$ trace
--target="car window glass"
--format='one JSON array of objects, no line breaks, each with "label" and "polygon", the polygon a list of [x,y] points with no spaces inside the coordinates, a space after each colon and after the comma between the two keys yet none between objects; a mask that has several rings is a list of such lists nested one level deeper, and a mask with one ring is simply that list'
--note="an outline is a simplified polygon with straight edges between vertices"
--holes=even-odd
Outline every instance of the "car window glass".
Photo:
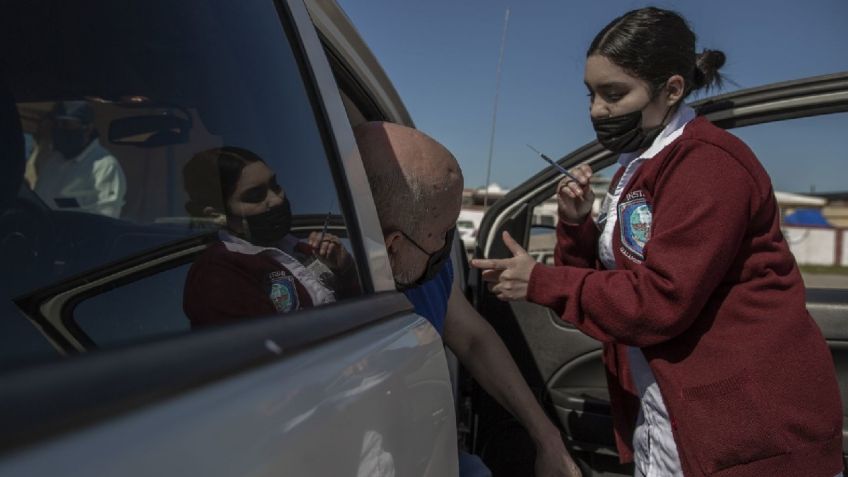
[{"label": "car window glass", "polygon": [[845,152],[848,148],[848,113],[833,114],[783,121],[732,129],[732,133],[740,138],[752,149],[771,177],[781,216],[783,234],[800,267],[807,288],[833,288],[848,289],[848,176],[844,173],[846,169]]},{"label": "car window glass", "polygon": [[[558,220],[556,195],[553,195],[533,208],[530,232],[527,251],[538,260],[550,265],[554,260],[553,253],[556,240],[555,236],[556,232],[555,228]],[[595,172],[591,180],[592,187],[595,197],[591,214],[593,219],[598,218],[604,198],[610,186],[610,182],[618,167],[617,163]]]},{"label": "car window glass", "polygon": [[359,108],[347,94],[343,90],[339,90],[348,119],[352,127],[355,127],[366,122],[367,120]]},{"label": "car window glass", "polygon": [[81,1],[35,1],[5,1],[0,21],[4,64],[0,77],[0,104],[0,165],[4,169],[0,205],[0,287],[1,366],[11,358],[9,342],[23,343],[35,358],[123,344],[266,315],[281,315],[359,295],[361,287],[346,220],[308,88],[273,0]]},{"label": "car window glass", "polygon": [[[102,347],[111,346],[182,332],[188,329],[182,306],[186,277],[191,264],[185,264],[102,292],[86,298],[73,308],[73,323],[85,332],[91,343],[96,343]],[[150,297],[156,297],[158,303],[156,313],[151,313],[147,301]]]}]

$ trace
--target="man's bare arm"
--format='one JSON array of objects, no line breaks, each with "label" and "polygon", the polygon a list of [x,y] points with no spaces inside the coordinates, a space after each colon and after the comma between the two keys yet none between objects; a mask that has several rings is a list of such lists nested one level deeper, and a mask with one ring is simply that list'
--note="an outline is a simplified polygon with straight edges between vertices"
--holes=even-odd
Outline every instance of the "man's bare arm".
[{"label": "man's bare arm", "polygon": [[449,300],[444,333],[445,342],[476,381],[517,419],[528,431],[537,446],[537,458],[536,465],[537,475],[554,475],[577,476],[579,471],[564,447],[559,431],[547,417],[527,385],[503,342],[494,330],[470,304],[455,284]]}]

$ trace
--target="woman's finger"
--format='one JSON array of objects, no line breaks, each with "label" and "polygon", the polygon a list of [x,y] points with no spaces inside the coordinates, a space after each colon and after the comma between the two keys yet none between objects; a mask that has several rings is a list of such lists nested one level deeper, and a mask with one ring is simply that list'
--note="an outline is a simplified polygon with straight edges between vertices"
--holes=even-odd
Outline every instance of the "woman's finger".
[{"label": "woman's finger", "polygon": [[509,263],[509,259],[473,259],[471,262],[471,266],[475,268],[482,269],[486,269],[503,270],[508,268]]},{"label": "woman's finger", "polygon": [[312,249],[317,248],[319,237],[319,236],[318,232],[311,232],[307,238],[307,242]]},{"label": "woman's finger", "polygon": [[563,186],[562,188],[558,190],[558,199],[563,201],[567,201],[573,199],[573,193],[568,186]]},{"label": "woman's finger", "polygon": [[591,175],[591,168],[588,169],[589,172],[587,174],[587,170],[583,165],[572,168],[569,173],[575,177],[581,185],[585,185],[588,181],[588,180]]},{"label": "woman's finger", "polygon": [[573,197],[576,198],[582,198],[583,196],[583,190],[581,186],[577,182],[571,181],[568,185],[569,190],[573,193]]},{"label": "woman's finger", "polygon": [[503,292],[502,288],[502,284],[503,283],[499,282],[493,285],[490,289],[495,295],[502,294]]},{"label": "woman's finger", "polygon": [[558,193],[563,191],[567,189],[569,184],[569,183],[574,182],[574,180],[570,178],[566,177],[562,179],[561,179],[559,183],[558,182],[557,191]]}]

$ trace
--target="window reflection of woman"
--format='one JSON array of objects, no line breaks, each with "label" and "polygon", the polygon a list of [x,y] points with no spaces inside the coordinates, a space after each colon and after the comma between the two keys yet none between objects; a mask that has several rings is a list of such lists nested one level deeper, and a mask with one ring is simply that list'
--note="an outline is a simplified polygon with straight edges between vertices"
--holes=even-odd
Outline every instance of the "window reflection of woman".
[{"label": "window reflection of woman", "polygon": [[[212,244],[196,260],[188,273],[184,296],[184,309],[193,326],[221,323],[241,318],[294,311],[335,301],[337,293],[353,292],[351,284],[356,282],[352,259],[335,235],[313,231],[304,243],[290,234],[292,219],[290,203],[274,172],[255,154],[239,147],[221,147],[197,153],[183,168],[184,185],[189,198],[186,207],[191,215],[212,220],[224,227],[218,232],[220,241]],[[335,277],[349,286],[333,289]]]}]

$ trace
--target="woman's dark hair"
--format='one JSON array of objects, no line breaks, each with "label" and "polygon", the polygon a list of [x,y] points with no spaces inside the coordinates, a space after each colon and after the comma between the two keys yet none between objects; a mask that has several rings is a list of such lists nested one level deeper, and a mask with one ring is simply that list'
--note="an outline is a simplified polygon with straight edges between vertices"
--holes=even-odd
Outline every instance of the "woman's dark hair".
[{"label": "woman's dark hair", "polygon": [[677,73],[685,79],[684,97],[696,89],[721,87],[722,78],[718,71],[726,61],[724,53],[717,50],[705,50],[699,54],[695,53],[696,37],[683,17],[672,11],[651,7],[628,12],[612,21],[598,33],[587,51],[587,56],[600,55],[639,78],[649,83],[655,95],[669,78]]},{"label": "woman's dark hair", "polygon": [[264,162],[259,156],[243,148],[228,146],[201,151],[195,155],[183,166],[183,183],[189,199],[185,206],[187,211],[194,216],[204,216],[204,208],[210,207],[223,212],[227,211],[226,204],[235,190],[242,171],[248,165],[255,162]]}]

